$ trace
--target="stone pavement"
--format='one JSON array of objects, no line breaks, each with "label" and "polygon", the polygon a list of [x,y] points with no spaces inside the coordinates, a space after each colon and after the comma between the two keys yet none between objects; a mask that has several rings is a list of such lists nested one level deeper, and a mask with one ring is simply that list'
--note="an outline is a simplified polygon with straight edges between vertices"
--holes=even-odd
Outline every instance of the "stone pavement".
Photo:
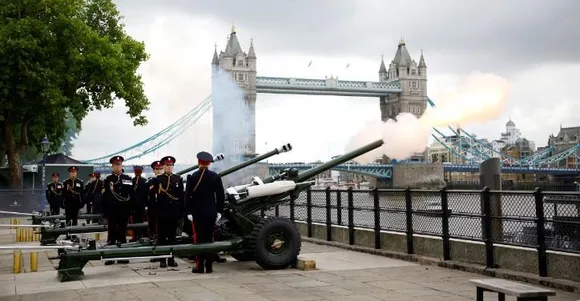
[{"label": "stone pavement", "polygon": [[[56,278],[56,271],[51,267],[57,263],[47,257],[56,255],[56,251],[39,252],[39,271],[12,274],[12,252],[0,251],[0,300],[24,300],[62,301],[85,300],[129,301],[133,300],[152,301],[196,300],[216,301],[235,300],[251,301],[268,300],[296,300],[373,301],[377,300],[404,301],[454,301],[475,300],[475,288],[467,280],[484,276],[436,267],[418,265],[413,263],[329,247],[304,243],[301,257],[316,260],[318,271],[302,271],[294,269],[275,271],[264,271],[254,263],[242,263],[229,258],[227,263],[215,264],[215,273],[202,275],[190,273],[191,263],[178,259],[179,266],[176,270],[160,269],[155,264],[134,261],[128,265],[104,266],[102,262],[94,261],[85,267],[85,276],[79,281],[60,283]],[[550,300],[563,301],[580,299],[580,295],[557,291],[558,295]],[[10,230],[0,230],[0,238],[8,236]],[[28,269],[28,257],[25,251],[23,268]],[[495,294],[488,294],[486,298],[496,300]],[[26,244],[39,245],[35,242]],[[1,239],[5,244],[7,239]]]}]

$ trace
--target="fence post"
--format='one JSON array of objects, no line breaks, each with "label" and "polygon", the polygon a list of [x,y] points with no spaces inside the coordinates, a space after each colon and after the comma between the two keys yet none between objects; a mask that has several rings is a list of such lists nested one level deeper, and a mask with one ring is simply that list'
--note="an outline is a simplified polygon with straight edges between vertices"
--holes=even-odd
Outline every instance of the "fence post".
[{"label": "fence post", "polygon": [[376,186],[373,190],[374,208],[373,213],[374,211],[374,231],[375,249],[380,249],[381,247],[381,212],[379,196],[379,192],[377,187]]},{"label": "fence post", "polygon": [[290,198],[289,211],[289,217],[292,222],[295,222],[295,200],[294,198]]},{"label": "fence post", "polygon": [[406,233],[407,253],[410,254],[414,254],[413,233],[413,218],[412,199],[411,190],[409,187],[405,189],[405,203],[406,207],[405,211],[406,215]]},{"label": "fence post", "polygon": [[331,191],[330,187],[325,188],[326,206],[326,237],[327,241],[332,241],[332,212],[331,195]]},{"label": "fence post", "polygon": [[493,230],[492,226],[493,222],[493,218],[491,215],[491,195],[489,187],[486,186],[482,191],[483,209],[483,217],[484,231],[483,236],[485,244],[485,252],[486,268],[493,268],[495,264],[494,256],[493,237]]},{"label": "fence post", "polygon": [[310,188],[308,188],[307,191],[307,202],[306,206],[307,212],[307,237],[312,237],[312,211],[312,192]]},{"label": "fence post", "polygon": [[538,262],[539,274],[540,277],[547,277],[548,275],[547,263],[545,231],[545,218],[543,202],[544,195],[541,189],[537,187],[534,192],[536,213],[536,219],[537,241]]},{"label": "fence post", "polygon": [[348,225],[349,241],[349,245],[354,245],[355,241],[354,228],[354,207],[353,192],[353,188],[349,186],[347,193],[347,197],[348,209],[347,207],[348,213]]},{"label": "fence post", "polygon": [[279,205],[276,205],[275,208],[275,217],[279,217],[280,213],[279,212]]},{"label": "fence post", "polygon": [[441,198],[442,220],[442,234],[443,256],[443,260],[451,260],[450,249],[450,244],[449,221],[449,212],[448,195],[448,190],[444,187],[440,190],[441,194]]},{"label": "fence post", "polygon": [[337,214],[337,225],[342,225],[342,210],[341,197],[342,193],[341,190],[337,190],[336,200]]}]

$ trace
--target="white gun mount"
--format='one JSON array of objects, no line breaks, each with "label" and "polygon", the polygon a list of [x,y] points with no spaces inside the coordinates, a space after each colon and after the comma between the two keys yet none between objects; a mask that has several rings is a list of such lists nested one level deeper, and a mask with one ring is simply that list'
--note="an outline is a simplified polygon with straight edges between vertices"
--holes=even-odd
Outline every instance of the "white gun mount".
[{"label": "white gun mount", "polygon": [[259,177],[254,177],[252,183],[244,185],[233,186],[226,189],[226,200],[235,202],[240,201],[244,201],[249,199],[278,194],[290,191],[296,188],[296,184],[294,181],[286,180],[280,180],[265,184],[263,182]]}]

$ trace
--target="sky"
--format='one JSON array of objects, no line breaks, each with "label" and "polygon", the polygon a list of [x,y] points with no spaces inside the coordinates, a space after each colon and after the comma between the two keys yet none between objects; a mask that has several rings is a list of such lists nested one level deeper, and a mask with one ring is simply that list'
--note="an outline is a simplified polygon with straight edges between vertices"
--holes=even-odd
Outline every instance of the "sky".
[{"label": "sky", "polygon": [[[234,24],[240,43],[246,52],[253,38],[257,58],[258,76],[322,78],[332,75],[340,79],[377,81],[380,59],[383,54],[387,64],[394,57],[399,40],[403,38],[412,57],[418,62],[423,49],[428,70],[428,95],[437,103],[438,96],[457,88],[468,75],[476,71],[491,73],[506,78],[511,86],[510,99],[499,118],[468,126],[467,131],[492,140],[498,139],[510,117],[525,136],[540,146],[546,145],[549,134],[557,134],[560,127],[580,126],[577,78],[580,73],[580,20],[574,13],[580,11],[580,0],[547,1],[543,0],[471,0],[410,0],[394,1],[372,0],[351,1],[309,0],[248,1],[220,0],[211,1],[189,0],[116,0],[125,22],[127,33],[144,42],[151,58],[139,68],[151,106],[147,113],[149,125],[134,128],[121,100],[113,109],[91,112],[82,124],[82,130],[73,150],[73,157],[85,160],[107,155],[135,144],[157,133],[194,108],[211,93],[211,62],[215,43],[219,51],[225,49],[226,39]],[[371,98],[258,94],[256,108],[256,149],[259,154],[285,143],[293,143],[292,152],[273,157],[270,162],[289,162],[325,160],[332,156],[343,153],[348,140],[368,122],[380,120],[379,100]],[[133,162],[146,163],[167,155],[176,156],[178,163],[193,163],[198,150],[211,150],[211,114],[204,114],[186,131],[158,151]]]}]

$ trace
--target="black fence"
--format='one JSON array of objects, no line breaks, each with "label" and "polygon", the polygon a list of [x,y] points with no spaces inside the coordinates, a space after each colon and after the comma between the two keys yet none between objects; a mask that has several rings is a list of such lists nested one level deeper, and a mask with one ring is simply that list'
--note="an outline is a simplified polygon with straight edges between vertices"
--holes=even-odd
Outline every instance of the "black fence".
[{"label": "black fence", "polygon": [[381,248],[381,232],[385,230],[406,233],[407,239],[407,253],[414,254],[412,234],[421,234],[441,237],[443,241],[443,258],[450,261],[450,239],[459,239],[484,242],[486,247],[486,262],[489,267],[494,266],[493,244],[510,245],[537,249],[541,276],[547,276],[546,250],[553,250],[580,254],[580,193],[575,192],[565,193],[544,192],[539,189],[532,191],[491,191],[486,188],[479,190],[412,190],[408,189],[372,190],[327,190],[310,190],[303,194],[296,200],[290,200],[288,204],[279,206],[261,214],[279,216],[306,222],[308,226],[308,236],[312,236],[312,223],[327,224],[327,239],[331,241],[330,225],[348,226],[350,244],[354,244],[354,227],[373,229],[375,233],[375,248]]}]

